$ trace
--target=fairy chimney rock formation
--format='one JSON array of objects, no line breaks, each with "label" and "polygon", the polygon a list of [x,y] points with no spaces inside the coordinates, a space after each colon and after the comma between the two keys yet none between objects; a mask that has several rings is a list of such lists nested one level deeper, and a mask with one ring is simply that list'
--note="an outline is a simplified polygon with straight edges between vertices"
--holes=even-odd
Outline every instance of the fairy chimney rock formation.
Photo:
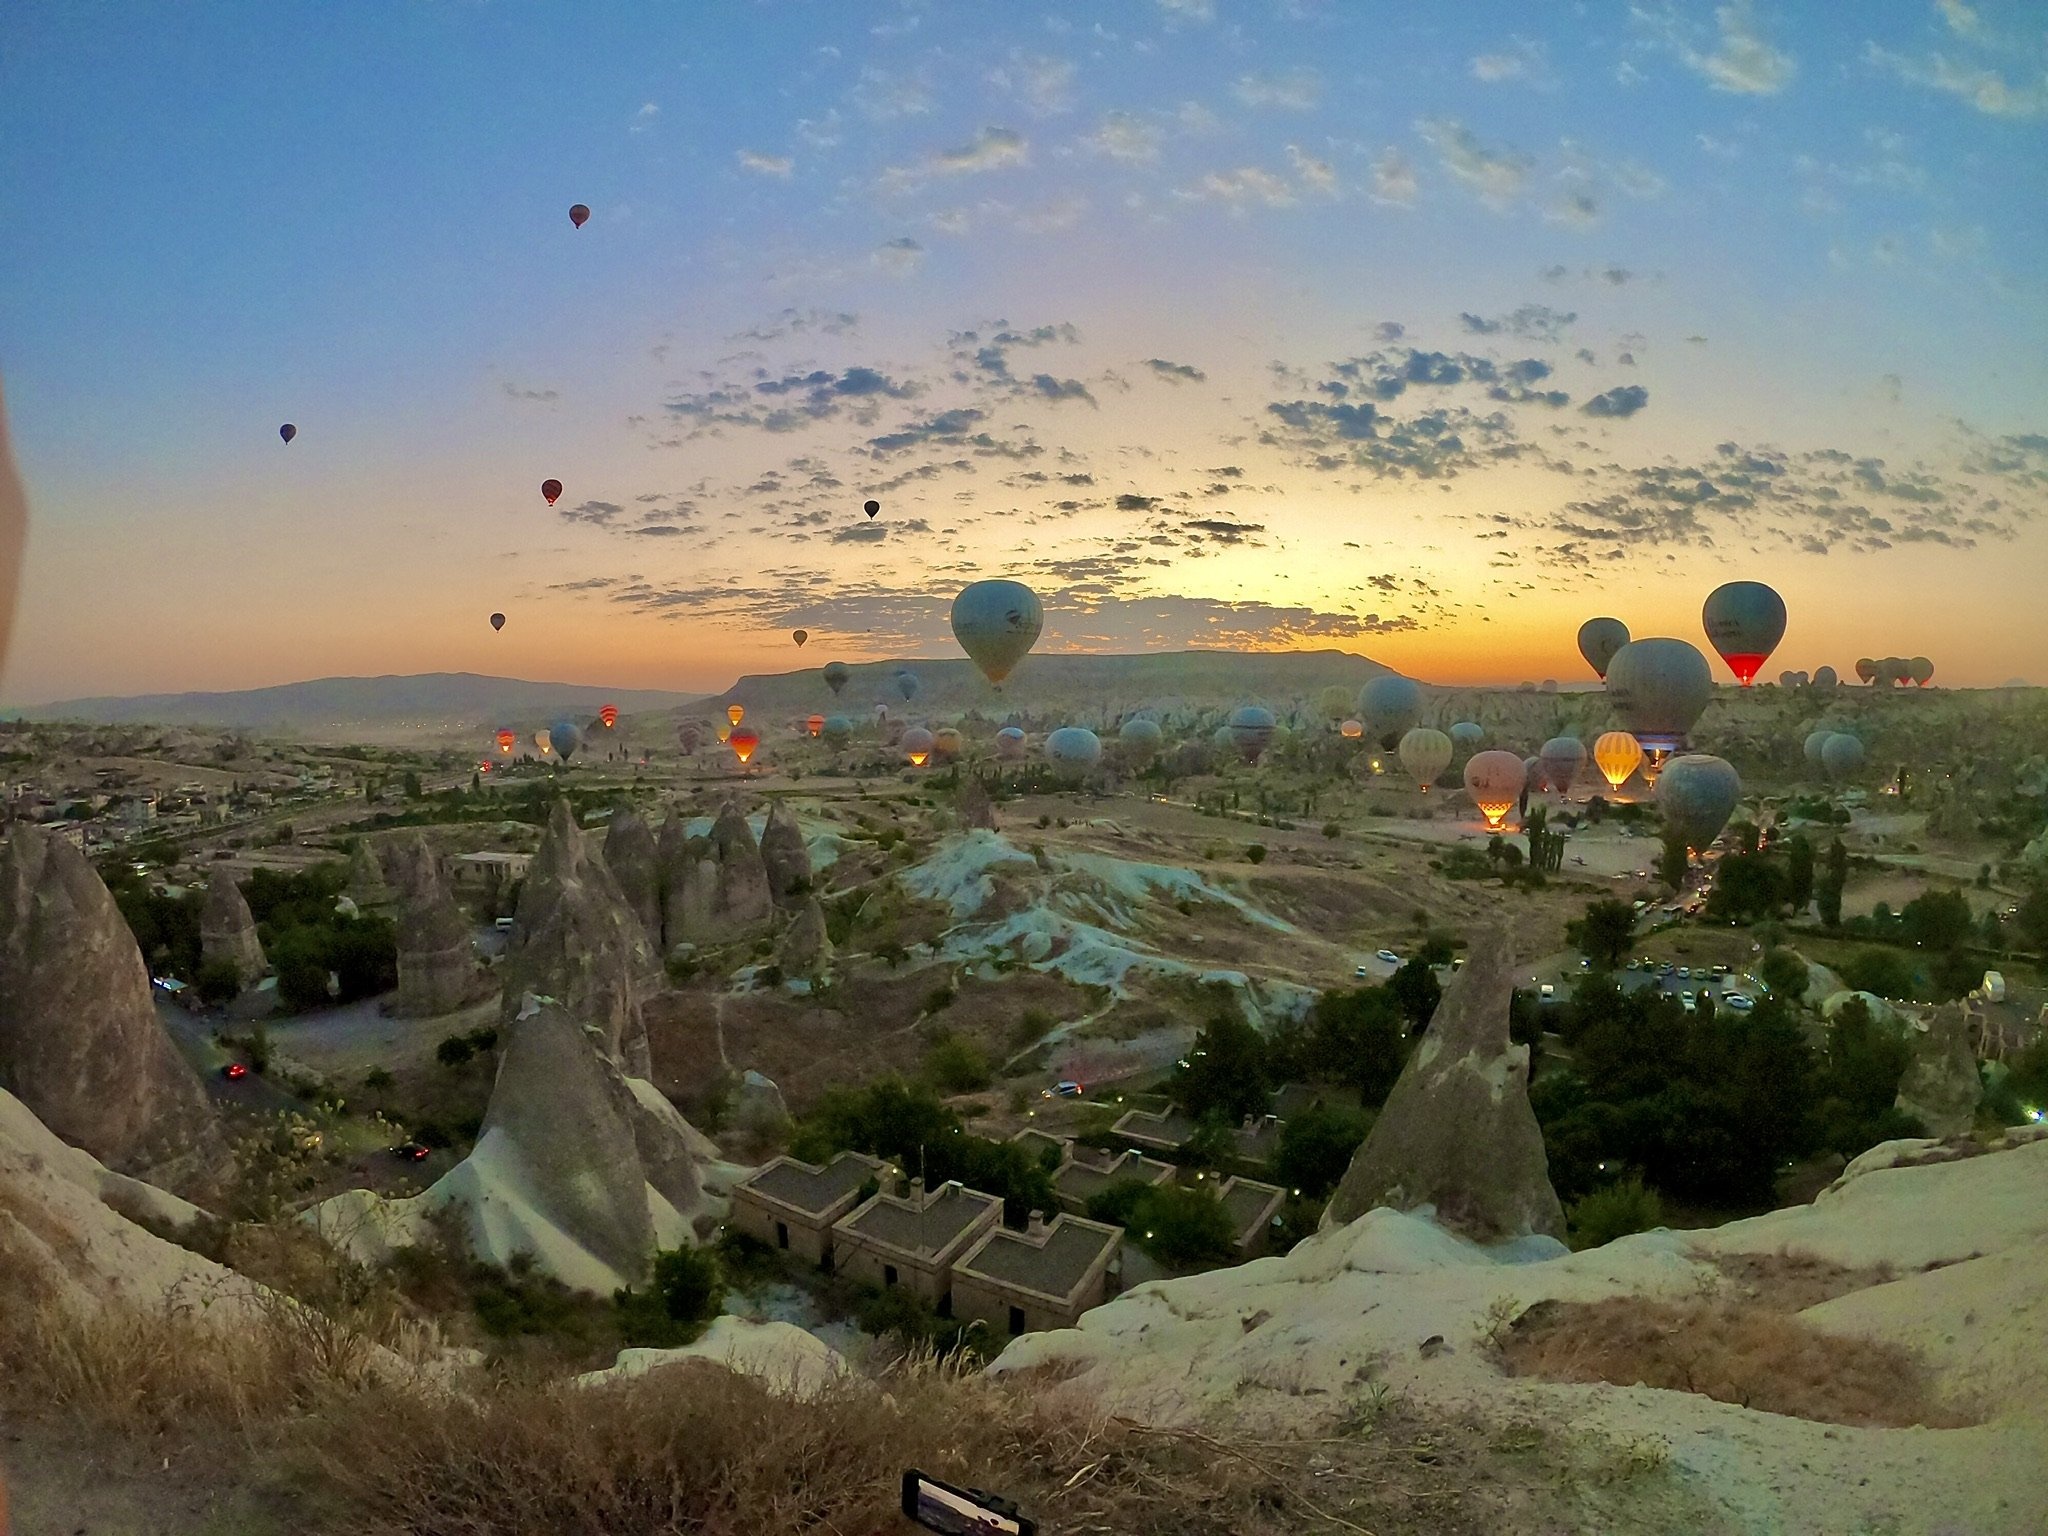
[{"label": "fairy chimney rock formation", "polygon": [[1539,1234],[1562,1238],[1565,1228],[1562,1208],[1550,1181],[1541,1133],[1528,1099],[1529,1052],[1508,1038],[1514,960],[1503,931],[1476,936],[1464,967],[1446,988],[1431,1021],[1323,1214],[1323,1227],[1343,1226],[1379,1205],[1404,1210],[1433,1205],[1439,1223],[1475,1241],[1492,1242]]},{"label": "fairy chimney rock formation", "polygon": [[469,923],[453,899],[438,871],[430,869],[407,896],[397,926],[398,1012],[406,1016],[427,1017],[454,1012],[472,1001],[480,978]]},{"label": "fairy chimney rock formation", "polygon": [[267,972],[268,966],[252,914],[231,873],[224,866],[216,865],[210,874],[200,923],[203,965],[226,963],[234,966],[238,987],[247,988]]},{"label": "fairy chimney rock formation", "polygon": [[359,909],[366,910],[388,903],[392,898],[392,893],[374,849],[367,839],[358,839],[351,856],[349,877],[346,893]]},{"label": "fairy chimney rock formation", "polygon": [[184,1192],[204,1189],[222,1170],[226,1152],[204,1091],[193,1070],[178,1053],[156,1012],[149,975],[135,938],[102,880],[78,849],[31,826],[17,825],[0,854],[0,1086],[20,1099],[51,1132],[115,1170]]},{"label": "fairy chimney rock formation", "polygon": [[1969,1134],[1983,1089],[1977,1062],[1970,1045],[1967,1016],[1961,1004],[1945,1004],[1909,1029],[1907,1038],[1911,1054],[1896,1096],[1896,1108],[1920,1121],[1928,1136],[1945,1138]]},{"label": "fairy chimney rock formation", "polygon": [[958,796],[959,812],[963,828],[970,830],[996,830],[993,804],[980,777],[971,773],[966,779]]},{"label": "fairy chimney rock formation", "polygon": [[829,967],[832,951],[822,907],[815,898],[806,897],[794,920],[784,935],[777,952],[777,962],[785,975],[790,977],[815,978]]},{"label": "fairy chimney rock formation", "polygon": [[809,852],[797,820],[777,801],[772,804],[763,828],[759,851],[766,872],[771,898],[776,905],[786,908],[797,906],[810,892],[813,873]]},{"label": "fairy chimney rock formation", "polygon": [[604,861],[641,924],[650,945],[658,946],[661,941],[661,881],[659,855],[655,836],[638,812],[623,806],[612,815],[604,845]]}]

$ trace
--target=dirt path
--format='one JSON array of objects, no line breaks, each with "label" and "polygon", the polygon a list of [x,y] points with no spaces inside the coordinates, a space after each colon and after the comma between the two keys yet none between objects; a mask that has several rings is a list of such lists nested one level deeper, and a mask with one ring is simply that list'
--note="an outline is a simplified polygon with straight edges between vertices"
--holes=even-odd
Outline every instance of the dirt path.
[{"label": "dirt path", "polygon": [[231,1445],[205,1448],[155,1441],[147,1437],[85,1432],[75,1425],[53,1426],[0,1412],[0,1466],[5,1469],[13,1536],[262,1536],[286,1536],[307,1524],[285,1497],[253,1493],[241,1478],[221,1473],[240,1453]]}]

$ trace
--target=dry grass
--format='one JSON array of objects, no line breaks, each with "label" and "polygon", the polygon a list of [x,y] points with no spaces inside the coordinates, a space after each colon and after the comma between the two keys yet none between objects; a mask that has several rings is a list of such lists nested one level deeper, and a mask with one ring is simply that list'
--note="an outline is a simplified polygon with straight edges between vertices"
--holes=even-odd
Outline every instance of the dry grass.
[{"label": "dry grass", "polygon": [[1811,1254],[1782,1249],[1771,1252],[1713,1254],[1708,1257],[1741,1296],[1767,1310],[1791,1313],[1897,1278],[1889,1264],[1863,1268],[1848,1268]]},{"label": "dry grass", "polygon": [[1826,1334],[1791,1316],[1740,1302],[1701,1300],[1676,1304],[1623,1296],[1592,1303],[1543,1302],[1525,1311],[1502,1342],[1503,1362],[1511,1373],[1558,1381],[1647,1386],[1689,1392],[1765,1412],[1836,1424],[1879,1427],[1953,1427],[1973,1421],[1937,1404],[1925,1368],[1911,1352],[1893,1345]]}]

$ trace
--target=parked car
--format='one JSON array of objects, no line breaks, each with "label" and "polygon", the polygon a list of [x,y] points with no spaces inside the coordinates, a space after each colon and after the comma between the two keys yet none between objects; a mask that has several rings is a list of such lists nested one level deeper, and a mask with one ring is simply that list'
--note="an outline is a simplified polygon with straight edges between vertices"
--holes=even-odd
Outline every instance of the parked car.
[{"label": "parked car", "polygon": [[1362,964],[1355,966],[1353,974],[1355,979],[1370,979],[1371,973],[1368,967]]},{"label": "parked car", "polygon": [[239,1081],[246,1077],[250,1070],[247,1064],[238,1061],[225,1064],[221,1070],[222,1077],[229,1081]]},{"label": "parked car", "polygon": [[1741,993],[1728,993],[1724,999],[1725,1005],[1732,1010],[1742,1014],[1753,1010],[1755,1003],[1753,999]]},{"label": "parked car", "polygon": [[1043,1091],[1042,1096],[1049,1098],[1054,1097],[1079,1097],[1084,1093],[1084,1086],[1077,1080],[1061,1080],[1051,1088]]},{"label": "parked car", "polygon": [[426,1159],[430,1154],[430,1149],[424,1145],[416,1142],[410,1142],[391,1149],[393,1156],[401,1161],[417,1163]]},{"label": "parked car", "polygon": [[1388,949],[1382,948],[1376,952],[1376,959],[1388,964],[1397,965],[1401,963],[1400,957],[1394,952]]}]

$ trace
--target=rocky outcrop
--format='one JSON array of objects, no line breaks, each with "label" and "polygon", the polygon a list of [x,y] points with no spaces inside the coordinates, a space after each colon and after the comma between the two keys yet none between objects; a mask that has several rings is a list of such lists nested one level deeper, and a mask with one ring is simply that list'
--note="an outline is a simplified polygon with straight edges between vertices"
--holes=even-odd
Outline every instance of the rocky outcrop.
[{"label": "rocky outcrop", "polygon": [[786,1104],[777,1084],[762,1073],[749,1069],[743,1075],[739,1084],[734,1088],[728,1110],[729,1124],[745,1141],[756,1146],[765,1145],[781,1137],[789,1129],[790,1117]]},{"label": "rocky outcrop", "polygon": [[1529,1051],[1508,1038],[1514,961],[1504,933],[1497,931],[1474,938],[1464,969],[1453,979],[1371,1130],[1325,1210],[1324,1227],[1345,1225],[1377,1206],[1406,1211],[1430,1204],[1442,1226],[1476,1241],[1491,1242],[1540,1234],[1561,1238],[1565,1227],[1561,1205],[1549,1180],[1542,1135],[1527,1098]]},{"label": "rocky outcrop", "polygon": [[821,905],[815,898],[805,898],[803,906],[783,936],[777,951],[777,963],[787,977],[812,979],[822,974],[829,966],[832,950]]},{"label": "rocky outcrop", "polygon": [[1947,1004],[1936,1009],[1925,1021],[1910,1025],[1906,1036],[1911,1054],[1896,1097],[1896,1108],[1918,1120],[1931,1138],[1962,1137],[1972,1129],[1983,1085],[1969,1039],[1968,1020],[1960,1004]]},{"label": "rocky outcrop", "polygon": [[663,937],[665,945],[722,943],[761,932],[774,910],[768,871],[747,821],[733,802],[725,803],[708,837],[681,837],[675,821],[664,827],[660,850],[663,873]]},{"label": "rocky outcrop", "polygon": [[439,862],[423,833],[415,832],[390,839],[384,846],[382,856],[387,882],[394,896],[402,901],[430,876],[438,872]]},{"label": "rocky outcrop", "polygon": [[351,855],[349,876],[345,894],[364,912],[392,901],[393,894],[376,853],[367,839],[358,839]]},{"label": "rocky outcrop", "polygon": [[223,1167],[225,1150],[203,1088],[168,1036],[156,1012],[146,967],[134,937],[103,881],[78,849],[33,827],[18,826],[0,855],[0,1088],[17,1096],[51,1132],[115,1170],[182,1192],[204,1191]]},{"label": "rocky outcrop", "polygon": [[996,831],[996,823],[992,802],[980,777],[969,773],[962,786],[958,799],[961,822],[964,829]]},{"label": "rocky outcrop", "polygon": [[269,970],[252,913],[229,870],[217,864],[210,873],[200,924],[202,965],[229,964],[234,967],[238,986],[248,988]]},{"label": "rocky outcrop", "polygon": [[759,852],[767,877],[771,901],[785,909],[794,907],[810,894],[813,871],[808,849],[796,818],[785,810],[780,801],[772,803],[760,838]]},{"label": "rocky outcrop", "polygon": [[450,894],[438,870],[430,868],[408,894],[397,925],[398,1012],[405,1016],[426,1017],[452,1013],[475,999],[480,977],[469,922]]},{"label": "rocky outcrop", "polygon": [[599,1028],[609,1054],[633,1075],[646,1076],[649,1070],[643,1003],[658,984],[658,966],[644,929],[599,854],[575,822],[567,802],[557,802],[521,895],[512,940],[501,966],[508,1024],[527,993],[556,1001],[576,1019]]},{"label": "rocky outcrop", "polygon": [[639,920],[651,946],[662,944],[660,865],[657,844],[653,833],[638,812],[623,806],[613,812],[603,848],[605,864],[617,882],[630,908]]}]

